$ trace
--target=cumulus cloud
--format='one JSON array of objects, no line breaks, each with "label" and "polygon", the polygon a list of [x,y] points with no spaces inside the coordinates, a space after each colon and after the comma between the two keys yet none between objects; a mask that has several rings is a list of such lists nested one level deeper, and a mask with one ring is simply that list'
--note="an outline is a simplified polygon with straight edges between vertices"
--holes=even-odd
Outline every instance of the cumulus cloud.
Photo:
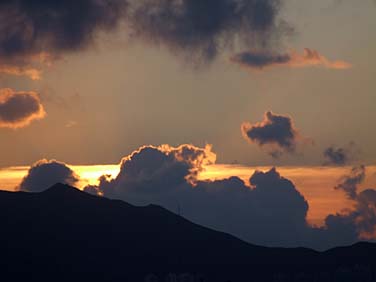
[{"label": "cumulus cloud", "polygon": [[[112,198],[121,199],[136,205],[158,204],[172,211],[177,212],[196,223],[233,234],[249,242],[269,246],[303,246],[324,249],[335,246],[351,244],[362,238],[367,223],[367,230],[372,230],[376,223],[372,221],[372,215],[368,212],[362,212],[364,221],[360,226],[359,216],[353,216],[367,206],[362,202],[371,201],[369,196],[358,204],[357,211],[352,212],[351,216],[345,212],[328,216],[323,227],[314,227],[309,225],[306,220],[309,207],[307,201],[298,191],[293,183],[280,175],[274,167],[267,172],[257,171],[252,175],[247,183],[237,177],[213,181],[199,181],[196,177],[196,172],[205,169],[205,165],[215,161],[215,154],[208,148],[199,148],[189,145],[183,145],[177,148],[165,145],[160,147],[146,146],[141,148],[122,160],[120,173],[113,179],[109,176],[101,176],[99,185],[85,187],[87,192]],[[189,154],[182,154],[186,149]]]},{"label": "cumulus cloud", "polygon": [[[374,239],[376,235],[376,191],[371,189],[359,192],[356,184],[353,209],[327,216],[324,227],[311,227],[307,222],[308,203],[292,182],[280,175],[275,168],[265,171],[256,171],[246,183],[237,177],[213,181],[202,181],[197,179],[197,174],[216,161],[216,156],[209,146],[201,148],[190,145],[182,145],[178,147],[164,146],[143,146],[121,160],[119,174],[113,178],[108,175],[101,176],[98,184],[85,187],[86,192],[115,199],[120,199],[136,205],[158,204],[174,212],[178,212],[188,219],[199,224],[235,235],[249,242],[261,245],[291,247],[303,246],[319,249],[326,249],[333,246],[353,244],[360,239]],[[33,191],[40,191],[59,181],[72,185],[78,181],[78,177],[65,164],[54,161],[44,161],[34,164],[20,186],[22,190]],[[351,172],[348,178],[359,178],[363,170],[360,168]],[[344,176],[340,183],[348,182]],[[348,189],[342,188],[348,194]],[[353,182],[360,183],[361,179]]]},{"label": "cumulus cloud", "polygon": [[16,128],[23,127],[28,125],[34,120],[41,119],[45,117],[45,112],[43,106],[37,93],[33,92],[17,92],[11,89],[0,89],[0,127]]},{"label": "cumulus cloud", "polygon": [[263,52],[248,51],[239,53],[231,57],[231,61],[242,66],[246,68],[255,69],[262,69],[281,66],[284,67],[300,68],[305,67],[322,67],[330,69],[346,69],[351,68],[351,64],[344,61],[332,61],[328,59],[317,51],[309,48],[305,48],[302,55],[295,51],[291,51],[290,53],[273,53],[262,51]]},{"label": "cumulus cloud", "polygon": [[61,183],[70,185],[74,186],[79,180],[78,175],[65,164],[61,162],[54,160],[49,161],[44,159],[37,162],[31,166],[27,175],[23,179],[18,188],[18,189],[22,191],[35,192],[41,192],[57,183]]},{"label": "cumulus cloud", "polygon": [[138,192],[145,190],[152,190],[157,194],[168,189],[173,189],[179,185],[189,183],[194,184],[197,180],[197,176],[204,166],[215,162],[216,156],[211,150],[209,145],[204,148],[200,148],[190,145],[183,145],[175,148],[168,145],[163,145],[158,147],[152,146],[144,146],[134,152],[130,155],[122,159],[120,166],[120,172],[114,180],[104,176],[100,180],[101,183],[98,188],[101,193],[109,196],[121,194],[123,193],[124,186],[126,186],[131,190],[136,191],[133,202],[141,205],[147,203],[147,199],[138,196]]},{"label": "cumulus cloud", "polygon": [[[183,145],[176,148],[165,145],[159,147],[149,146],[143,147],[122,160],[120,172],[113,180],[106,176],[101,177],[99,186],[89,186],[84,190],[88,192],[118,199],[122,199],[136,205],[159,204],[175,212],[179,208],[183,216],[200,224],[235,234],[252,242],[270,245],[293,245],[300,241],[299,233],[303,232],[306,226],[305,220],[308,209],[307,202],[290,181],[280,176],[274,168],[267,172],[257,172],[251,177],[247,186],[240,178],[236,177],[218,181],[198,181],[196,175],[208,165],[215,162],[215,156],[210,147],[200,148],[189,145]],[[292,228],[298,232],[292,235]]]},{"label": "cumulus cloud", "polygon": [[244,122],[241,126],[241,130],[243,135],[245,139],[252,143],[255,143],[262,147],[263,146],[268,146],[272,148],[271,152],[270,152],[272,156],[278,156],[284,152],[288,152],[290,153],[295,151],[298,139],[298,132],[295,128],[292,119],[289,117],[275,114],[269,111],[264,114],[264,119],[261,123],[252,124],[248,122]]}]

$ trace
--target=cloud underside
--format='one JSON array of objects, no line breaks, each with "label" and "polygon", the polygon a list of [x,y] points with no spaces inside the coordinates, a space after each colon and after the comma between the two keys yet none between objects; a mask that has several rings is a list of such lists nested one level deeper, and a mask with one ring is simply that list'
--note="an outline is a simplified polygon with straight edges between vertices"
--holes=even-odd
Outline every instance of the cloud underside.
[{"label": "cloud underside", "polygon": [[32,4],[27,0],[5,0],[0,3],[0,73],[29,77],[34,80],[40,79],[46,60],[35,60],[39,57],[49,56],[48,65],[65,53],[75,52],[89,48],[101,33],[115,33],[121,26],[129,35],[129,40],[141,42],[149,46],[163,47],[179,58],[197,65],[211,62],[223,52],[234,50],[235,46],[241,50],[260,50],[256,52],[248,51],[237,54],[230,59],[234,62],[251,69],[262,69],[274,66],[302,67],[309,66],[322,66],[327,68],[340,69],[350,68],[350,64],[343,61],[331,61],[316,51],[306,47],[302,55],[294,51],[280,54],[273,52],[280,48],[285,38],[294,33],[294,28],[284,20],[280,12],[285,0],[279,0],[168,0],[113,0],[37,1]]},{"label": "cloud underside", "polygon": [[45,113],[44,108],[37,93],[33,92],[17,92],[11,89],[0,89],[0,127],[15,128],[25,127],[35,120],[41,119],[45,117]]},{"label": "cloud underside", "polygon": [[[216,157],[209,146],[201,148],[190,145],[175,147],[164,145],[159,147],[151,146],[144,146],[121,160],[119,173],[114,179],[104,174],[99,180],[99,184],[85,187],[86,192],[115,199],[121,199],[136,205],[158,204],[174,212],[179,211],[186,218],[200,224],[230,233],[250,242],[263,245],[291,247],[296,246],[304,246],[323,249],[339,245],[345,245],[353,243],[360,239],[375,239],[375,219],[376,191],[371,189],[361,193],[342,187],[348,183],[355,185],[361,181],[356,177],[362,173],[362,169],[353,171],[349,176],[345,176],[337,186],[346,191],[354,191],[351,198],[355,206],[354,210],[327,216],[324,227],[320,228],[310,226],[306,219],[309,206],[302,194],[300,194],[293,183],[279,174],[275,168],[265,172],[257,171],[252,175],[247,183],[236,177],[215,181],[201,181],[196,177],[207,165],[215,163]],[[26,191],[39,191],[45,185],[44,189],[55,182],[76,183],[79,179],[65,164],[61,163],[43,161],[34,165],[20,186]]]},{"label": "cloud underside", "polygon": [[1,2],[0,9],[1,20],[0,55],[17,56],[21,54],[39,53],[43,51],[74,51],[91,44],[98,31],[114,31],[120,22],[124,22],[131,30],[131,34],[154,44],[163,44],[171,48],[196,49],[205,56],[212,57],[218,50],[217,46],[238,36],[245,42],[253,36],[252,41],[266,44],[269,39],[283,30],[278,26],[276,18],[280,9],[282,0],[205,0],[199,1],[185,0],[181,1],[159,0],[142,0],[138,1],[120,0],[114,0],[102,1],[98,0],[58,1],[40,1],[31,3],[26,0],[14,1],[6,0]]},{"label": "cloud underside", "polygon": [[[48,54],[52,58],[58,58],[62,53],[73,52],[85,49],[91,46],[100,33],[109,33],[117,31],[120,26],[126,26],[125,30],[130,34],[130,40],[137,40],[152,46],[162,46],[178,57],[199,63],[205,63],[214,60],[222,50],[231,49],[235,42],[246,48],[267,48],[293,30],[282,18],[277,20],[283,0],[204,0],[200,1],[190,0],[114,0],[38,1],[18,0],[20,1],[5,0],[0,3],[0,73],[27,76],[34,80],[40,78],[42,61],[35,62],[35,58]],[[38,65],[33,67],[33,62]]]},{"label": "cloud underside", "polygon": [[230,58],[232,62],[246,68],[258,70],[267,69],[275,67],[288,67],[293,68],[316,67],[322,67],[324,68],[342,70],[351,68],[351,64],[347,62],[343,61],[332,61],[327,58],[316,50],[305,48],[302,55],[294,51],[289,53],[285,53],[255,52],[250,51],[239,53]]}]

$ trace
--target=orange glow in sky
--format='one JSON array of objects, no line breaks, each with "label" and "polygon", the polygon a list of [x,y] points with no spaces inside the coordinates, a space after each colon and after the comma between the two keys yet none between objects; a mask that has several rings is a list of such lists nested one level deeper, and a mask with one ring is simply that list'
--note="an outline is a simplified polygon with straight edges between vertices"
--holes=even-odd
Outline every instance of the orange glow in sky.
[{"label": "orange glow in sky", "polygon": [[[341,177],[349,171],[351,167],[278,167],[279,173],[284,177],[292,181],[296,187],[304,196],[309,203],[308,221],[312,224],[317,225],[322,225],[323,221],[328,214],[332,214],[351,207],[353,203],[347,199],[343,193],[333,188]],[[248,180],[255,170],[267,171],[271,167],[250,167],[238,165],[228,165],[216,164],[206,166],[206,170],[200,173],[199,180],[215,180],[227,178],[233,176],[238,176],[248,185]],[[88,184],[96,184],[99,177],[104,174],[110,175],[114,178],[119,172],[119,164],[112,165],[89,165],[69,166],[80,176],[81,180],[78,188],[82,188]],[[21,167],[12,167],[0,169],[0,188],[4,190],[14,191],[22,179],[27,173],[28,167],[23,166]],[[361,189],[376,187],[376,166],[367,166],[367,177],[365,181],[361,186]]]}]

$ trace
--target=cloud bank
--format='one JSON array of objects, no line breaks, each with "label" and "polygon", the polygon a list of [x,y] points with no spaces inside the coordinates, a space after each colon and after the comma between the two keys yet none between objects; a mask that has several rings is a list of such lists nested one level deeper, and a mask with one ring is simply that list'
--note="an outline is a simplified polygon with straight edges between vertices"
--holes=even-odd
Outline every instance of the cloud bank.
[{"label": "cloud bank", "polygon": [[[218,181],[197,181],[197,172],[203,170],[206,165],[215,162],[215,154],[211,151],[210,147],[200,148],[189,145],[183,145],[176,148],[165,145],[160,147],[146,146],[141,148],[122,160],[120,173],[113,180],[103,175],[98,186],[88,186],[85,191],[111,198],[122,199],[136,205],[158,204],[175,212],[179,211],[183,216],[200,224],[235,234],[252,242],[274,245],[284,244],[293,245],[301,240],[298,235],[291,235],[291,229],[299,229],[299,232],[303,232],[306,225],[305,219],[308,209],[308,204],[302,195],[297,191],[292,183],[279,175],[275,169],[265,172],[256,172],[250,179],[249,184],[253,189],[246,185],[240,178],[236,177]],[[279,239],[274,235],[278,233]]]},{"label": "cloud bank", "polygon": [[[265,172],[257,171],[245,182],[237,177],[214,181],[202,181],[197,178],[198,173],[204,170],[206,166],[214,163],[216,158],[210,147],[201,148],[190,145],[182,145],[178,147],[164,146],[143,146],[121,160],[119,174],[113,178],[107,175],[101,176],[99,184],[85,187],[86,192],[115,199],[120,199],[136,205],[158,204],[199,224],[235,235],[251,243],[270,246],[295,247],[301,246],[324,249],[340,245],[349,245],[361,239],[371,240],[376,238],[376,190],[370,189],[360,192],[356,184],[362,181],[358,176],[364,172],[361,167],[341,179],[337,189],[341,189],[350,194],[354,205],[354,209],[327,216],[324,227],[313,227],[307,223],[308,203],[292,182],[280,175],[275,167]],[[22,190],[39,191],[47,188],[56,182],[72,184],[78,182],[78,177],[64,164],[54,161],[48,162],[44,160],[35,164],[21,184]],[[344,188],[350,182],[355,184],[355,190]],[[348,181],[353,178],[358,180]]]},{"label": "cloud bank", "polygon": [[269,146],[271,149],[270,154],[276,157],[280,156],[282,153],[286,152],[291,153],[295,151],[298,140],[298,131],[294,126],[291,118],[287,116],[278,115],[269,111],[264,114],[264,119],[262,122],[254,124],[247,122],[242,123],[241,127],[241,131],[245,139],[251,143],[255,143],[262,147],[265,146]]},{"label": "cloud bank", "polygon": [[[113,179],[108,176],[101,176],[99,185],[85,187],[87,192],[112,198],[124,200],[136,205],[158,204],[172,211],[177,212],[196,223],[233,234],[247,241],[261,245],[291,247],[304,246],[319,249],[324,249],[340,245],[348,245],[365,238],[363,234],[370,234],[376,224],[370,211],[375,208],[376,202],[372,202],[373,208],[369,206],[376,191],[371,189],[353,198],[356,205],[355,210],[327,216],[324,227],[312,227],[307,222],[307,214],[309,206],[303,195],[301,195],[292,182],[280,175],[274,167],[267,172],[256,171],[246,183],[237,177],[214,181],[197,181],[197,172],[205,169],[205,165],[215,162],[215,156],[210,147],[200,148],[189,145],[183,145],[176,148],[166,145],[160,147],[145,146],[122,159],[120,173]],[[347,191],[346,185],[361,182],[364,176],[358,177],[364,172],[362,168],[353,171],[349,176],[344,176],[338,186]],[[370,236],[366,238],[374,240],[375,236]],[[182,154],[185,150],[189,154]]]},{"label": "cloud bank", "polygon": [[231,62],[235,63],[243,67],[251,69],[256,69],[258,70],[275,67],[289,67],[293,68],[314,67],[322,67],[330,69],[335,69],[339,70],[352,68],[350,64],[344,61],[332,61],[328,59],[317,51],[309,48],[305,48],[302,55],[294,51],[289,52],[291,53],[280,53],[260,52],[248,51],[239,53],[231,57]]},{"label": "cloud bank", "polygon": [[14,128],[18,128],[23,127],[29,125],[32,121],[44,118],[45,116],[45,112],[43,106],[37,93],[33,92],[16,92],[13,90],[8,88],[6,89],[0,89],[0,127]]}]

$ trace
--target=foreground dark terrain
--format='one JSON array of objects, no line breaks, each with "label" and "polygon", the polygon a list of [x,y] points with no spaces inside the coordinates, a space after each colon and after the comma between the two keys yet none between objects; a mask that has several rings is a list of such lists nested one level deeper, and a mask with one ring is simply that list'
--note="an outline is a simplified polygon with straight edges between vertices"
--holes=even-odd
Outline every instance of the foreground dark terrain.
[{"label": "foreground dark terrain", "polygon": [[302,248],[294,249],[268,248],[251,245],[232,236],[196,225],[158,206],[136,207],[121,201],[111,200],[90,195],[68,186],[58,184],[43,193],[0,192],[0,218],[1,222],[0,243],[0,281],[7,281],[142,281],[146,280],[155,281],[165,281],[169,273],[177,274],[178,280],[184,272],[192,274],[183,276],[189,281],[354,281],[376,281],[376,244],[362,243],[351,246],[320,252]]}]

